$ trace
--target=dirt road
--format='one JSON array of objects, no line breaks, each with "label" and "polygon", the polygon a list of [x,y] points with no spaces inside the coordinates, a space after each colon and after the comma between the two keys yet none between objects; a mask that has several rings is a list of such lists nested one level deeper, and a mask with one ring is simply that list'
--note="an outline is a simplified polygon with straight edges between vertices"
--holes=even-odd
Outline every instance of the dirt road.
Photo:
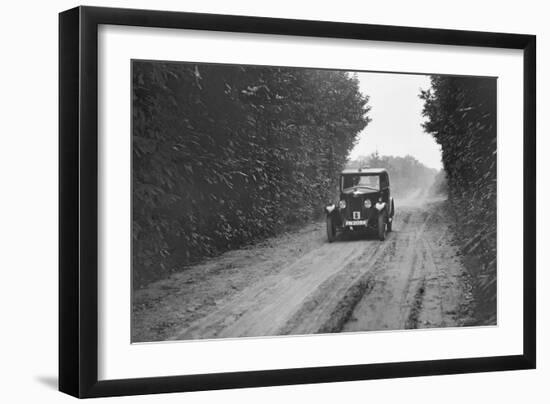
[{"label": "dirt road", "polygon": [[225,338],[229,337],[364,331],[394,329],[461,326],[468,321],[468,309],[471,304],[471,290],[467,273],[461,263],[458,250],[453,244],[443,200],[427,200],[418,194],[406,200],[396,201],[396,216],[393,231],[383,243],[374,237],[343,237],[331,244],[326,242],[324,223],[312,223],[297,231],[285,234],[249,248],[233,251],[183,271],[135,293],[132,338],[133,342],[166,340]]}]

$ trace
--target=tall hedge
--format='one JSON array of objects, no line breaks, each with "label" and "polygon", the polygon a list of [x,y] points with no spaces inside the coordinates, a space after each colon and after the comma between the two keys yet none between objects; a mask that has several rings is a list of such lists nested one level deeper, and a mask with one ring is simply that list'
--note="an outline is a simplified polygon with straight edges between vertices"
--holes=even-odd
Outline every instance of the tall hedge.
[{"label": "tall hedge", "polygon": [[135,288],[195,261],[276,233],[289,224],[302,222],[317,215],[336,187],[337,176],[354,144],[356,136],[369,122],[367,98],[360,93],[357,78],[347,72],[291,68],[134,61],[132,65],[133,129],[133,275]]},{"label": "tall hedge", "polygon": [[455,77],[447,76],[432,76],[431,81],[431,89],[420,94],[425,103],[423,113],[427,120],[424,127],[441,146],[443,163],[448,183],[449,199],[456,215],[459,238],[467,259],[472,259],[471,268],[474,277],[478,301],[478,311],[483,322],[492,323],[496,322],[496,237],[497,213],[496,209],[497,197],[497,115],[497,80],[492,78]]}]

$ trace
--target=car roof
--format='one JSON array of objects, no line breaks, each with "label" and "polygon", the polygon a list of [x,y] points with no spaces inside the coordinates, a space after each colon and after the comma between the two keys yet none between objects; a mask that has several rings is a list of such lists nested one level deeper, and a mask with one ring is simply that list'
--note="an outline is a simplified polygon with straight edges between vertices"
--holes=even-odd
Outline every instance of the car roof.
[{"label": "car roof", "polygon": [[341,172],[341,174],[380,174],[385,173],[388,171],[386,169],[382,168],[355,168],[353,169],[346,169]]}]

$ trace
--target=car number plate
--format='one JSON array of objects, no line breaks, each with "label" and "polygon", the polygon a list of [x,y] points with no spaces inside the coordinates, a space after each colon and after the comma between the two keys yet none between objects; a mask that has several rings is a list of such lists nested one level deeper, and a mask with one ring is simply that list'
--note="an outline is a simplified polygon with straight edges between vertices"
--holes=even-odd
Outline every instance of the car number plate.
[{"label": "car number plate", "polygon": [[353,221],[346,221],[346,225],[349,226],[355,226],[366,225],[367,221],[365,220],[357,220]]}]

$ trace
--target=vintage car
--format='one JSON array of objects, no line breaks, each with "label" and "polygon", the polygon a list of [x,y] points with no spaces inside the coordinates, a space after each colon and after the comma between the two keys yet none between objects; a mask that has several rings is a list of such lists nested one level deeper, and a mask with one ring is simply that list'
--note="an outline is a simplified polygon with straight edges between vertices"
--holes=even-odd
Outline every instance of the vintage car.
[{"label": "vintage car", "polygon": [[395,212],[393,199],[391,195],[388,172],[382,168],[345,169],[340,175],[339,188],[340,197],[337,203],[326,206],[326,220],[328,241],[332,243],[340,232],[375,231],[379,239],[383,241],[386,237],[386,232],[392,231],[392,224]]}]

